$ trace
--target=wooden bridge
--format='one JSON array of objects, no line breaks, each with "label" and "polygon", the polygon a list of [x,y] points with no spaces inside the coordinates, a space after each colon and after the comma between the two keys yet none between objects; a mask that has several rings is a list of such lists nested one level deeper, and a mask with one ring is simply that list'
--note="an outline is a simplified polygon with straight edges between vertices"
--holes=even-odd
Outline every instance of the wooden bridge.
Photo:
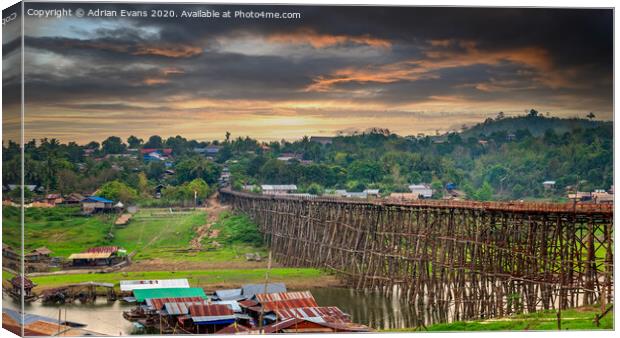
[{"label": "wooden bridge", "polygon": [[353,287],[379,290],[388,294],[395,292],[401,297],[407,297],[427,323],[500,316],[543,309],[561,309],[596,303],[609,304],[613,302],[613,205],[480,202],[460,201],[422,201],[357,200],[330,198],[308,198],[260,195],[223,189],[219,192],[223,202],[230,203],[235,211],[247,214],[256,222],[279,262],[286,265],[323,268],[338,272]]}]

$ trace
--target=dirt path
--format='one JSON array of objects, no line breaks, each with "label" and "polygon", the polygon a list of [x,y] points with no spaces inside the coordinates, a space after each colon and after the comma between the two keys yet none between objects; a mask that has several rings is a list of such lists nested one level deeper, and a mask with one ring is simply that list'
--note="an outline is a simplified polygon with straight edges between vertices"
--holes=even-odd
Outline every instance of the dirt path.
[{"label": "dirt path", "polygon": [[217,230],[211,230],[211,226],[218,220],[220,213],[230,208],[227,206],[222,206],[219,201],[219,194],[215,193],[209,198],[207,202],[207,206],[204,210],[207,212],[206,223],[198,228],[196,232],[196,236],[190,241],[190,248],[193,249],[198,250],[202,249],[202,241],[205,237],[212,238],[217,238],[219,231]]}]

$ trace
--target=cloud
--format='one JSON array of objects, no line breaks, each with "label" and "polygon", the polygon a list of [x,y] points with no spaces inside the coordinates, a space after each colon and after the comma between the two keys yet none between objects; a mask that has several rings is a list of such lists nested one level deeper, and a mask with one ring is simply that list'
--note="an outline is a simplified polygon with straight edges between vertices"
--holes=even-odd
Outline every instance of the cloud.
[{"label": "cloud", "polygon": [[385,39],[376,38],[366,34],[357,36],[345,35],[324,34],[318,33],[313,29],[309,28],[305,28],[290,32],[279,32],[268,35],[267,40],[274,43],[297,44],[308,44],[318,49],[347,44],[351,44],[366,45],[377,48],[389,48],[393,45],[391,42]]}]

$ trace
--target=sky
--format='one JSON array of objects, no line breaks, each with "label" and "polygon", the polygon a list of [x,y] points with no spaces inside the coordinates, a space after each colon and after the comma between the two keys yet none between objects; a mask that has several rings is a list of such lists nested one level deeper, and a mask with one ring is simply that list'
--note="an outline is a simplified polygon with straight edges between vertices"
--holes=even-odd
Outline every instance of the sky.
[{"label": "sky", "polygon": [[[384,7],[200,5],[30,4],[25,8],[40,9],[86,9],[135,10],[174,9],[178,17],[182,10],[253,11],[300,13],[299,19],[77,17],[49,18],[25,17],[25,139],[48,137],[83,143],[112,136],[179,136],[201,140],[223,139],[227,130],[235,137],[248,136],[266,141],[362,131],[375,127],[387,128],[400,135],[432,134],[459,129],[503,112],[507,115],[522,115],[531,108],[558,117],[584,117],[591,111],[601,120],[613,119],[613,19],[611,10],[563,9]],[[5,34],[3,38],[3,91],[15,99],[19,92],[18,41]],[[19,100],[5,97],[3,107],[6,115],[19,109]],[[12,137],[18,119],[4,119],[5,138]]]}]

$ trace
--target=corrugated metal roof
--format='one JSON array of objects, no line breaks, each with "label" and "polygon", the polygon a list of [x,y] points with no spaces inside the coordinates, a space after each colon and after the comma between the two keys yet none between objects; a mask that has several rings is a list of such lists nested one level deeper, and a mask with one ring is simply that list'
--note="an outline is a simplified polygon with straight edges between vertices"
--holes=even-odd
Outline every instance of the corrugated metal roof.
[{"label": "corrugated metal roof", "polygon": [[286,287],[284,283],[270,283],[266,284],[247,284],[242,286],[242,295],[248,298],[252,298],[255,294],[264,293],[278,293],[287,291]]},{"label": "corrugated metal roof", "polygon": [[184,302],[166,302],[164,305],[165,310],[167,314],[172,315],[185,315],[189,314],[189,306],[194,305],[204,304],[208,304],[207,301],[203,300],[202,301]]},{"label": "corrugated metal roof", "polygon": [[24,328],[31,331],[39,333],[43,335],[50,336],[58,335],[58,333],[62,333],[71,329],[69,326],[61,325],[55,323],[44,321],[37,321],[32,323],[25,326]]},{"label": "corrugated metal roof", "polygon": [[191,305],[189,308],[190,315],[193,317],[202,316],[233,316],[234,312],[230,306],[222,304],[210,304],[204,305]]},{"label": "corrugated metal roof", "polygon": [[187,279],[167,279],[163,280],[126,280],[120,281],[120,291],[132,291],[138,289],[143,289],[166,288],[189,288],[189,283]]},{"label": "corrugated metal roof", "polygon": [[217,304],[226,305],[230,307],[235,312],[242,312],[242,310],[238,302],[233,300],[230,300],[226,301],[215,301],[211,303],[213,304]]},{"label": "corrugated metal roof", "polygon": [[147,298],[145,301],[147,306],[152,309],[159,310],[163,308],[165,303],[185,303],[202,302],[206,300],[200,297],[171,297],[169,298]]},{"label": "corrugated metal roof", "polygon": [[332,306],[327,307],[313,307],[299,308],[279,309],[275,310],[278,318],[283,319],[290,318],[321,319],[326,322],[351,322],[350,317],[339,309],[338,307]]},{"label": "corrugated metal roof", "polygon": [[109,252],[102,252],[100,253],[77,253],[71,254],[68,258],[69,260],[78,259],[101,259],[108,258],[113,254]]},{"label": "corrugated metal roof", "polygon": [[156,289],[139,289],[133,291],[135,297],[138,302],[142,302],[148,298],[168,298],[191,297],[199,297],[203,299],[208,299],[204,292],[203,288],[158,288]]},{"label": "corrugated metal roof", "polygon": [[84,253],[101,253],[106,252],[113,253],[118,251],[120,249],[116,246],[99,246],[101,247],[96,247],[90,248],[84,251]]},{"label": "corrugated metal roof", "polygon": [[258,302],[254,300],[241,300],[243,301],[238,301],[238,303],[240,306],[248,308],[251,307],[258,305]]},{"label": "corrugated metal roof", "polygon": [[302,299],[306,298],[315,300],[310,291],[300,291],[298,292],[290,292],[268,293],[260,293],[255,295],[256,299],[260,302],[268,302],[288,300],[295,299]]},{"label": "corrugated metal roof", "polygon": [[293,299],[280,301],[268,302],[261,302],[261,304],[250,308],[255,311],[260,312],[262,308],[266,312],[274,311],[277,309],[300,308],[307,307],[318,307],[318,305],[313,298],[304,298],[300,299]]},{"label": "corrugated metal roof", "polygon": [[272,311],[276,309],[288,308],[311,307],[318,307],[318,305],[314,299],[315,298],[303,298],[301,299],[295,299],[280,301],[270,302],[266,302],[260,303],[263,305],[264,309],[268,311]]},{"label": "corrugated metal roof", "polygon": [[90,196],[80,202],[92,202],[109,203],[113,203],[113,201],[106,199],[102,197],[96,196]]},{"label": "corrugated metal roof", "polygon": [[215,293],[216,297],[220,299],[221,300],[240,300],[246,298],[246,297],[242,295],[242,289],[224,289],[222,290],[216,290]]},{"label": "corrugated metal roof", "polygon": [[282,321],[277,322],[267,326],[263,327],[263,332],[267,334],[274,333],[275,333],[283,329],[285,329],[301,323],[304,322],[304,319],[296,318],[289,318]]},{"label": "corrugated metal roof", "polygon": [[235,321],[235,316],[233,311],[228,305],[218,304],[212,304],[208,305],[191,305],[189,308],[189,312],[193,322],[199,324],[222,324]]}]

